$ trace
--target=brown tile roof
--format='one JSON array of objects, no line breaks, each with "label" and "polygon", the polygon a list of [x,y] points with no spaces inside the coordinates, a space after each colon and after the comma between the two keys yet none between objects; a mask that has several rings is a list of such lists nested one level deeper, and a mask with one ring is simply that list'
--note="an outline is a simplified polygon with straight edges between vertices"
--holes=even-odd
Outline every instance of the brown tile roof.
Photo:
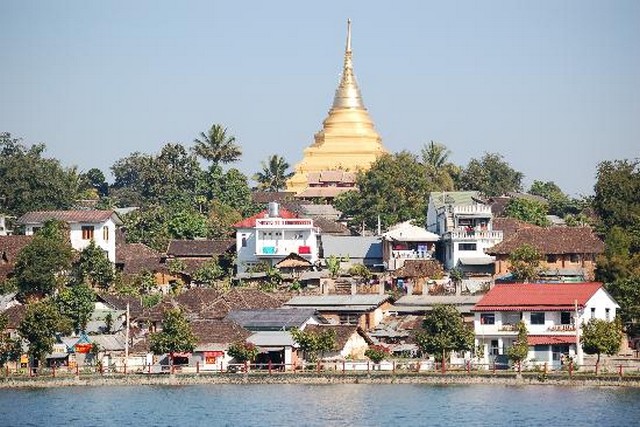
[{"label": "brown tile roof", "polygon": [[502,217],[498,218],[494,218],[492,226],[493,230],[503,231],[503,240],[507,239],[514,234],[519,230],[523,228],[539,228],[538,226],[531,224],[525,222],[517,219],[511,218]]},{"label": "brown tile roof", "polygon": [[333,330],[336,334],[336,345],[337,349],[343,349],[351,336],[355,333],[359,334],[366,340],[368,344],[373,344],[373,342],[369,336],[359,327],[354,325],[307,325],[304,331],[316,333],[328,330]]},{"label": "brown tile roof", "polygon": [[314,226],[320,228],[322,234],[341,235],[351,235],[349,228],[343,224],[332,220],[321,217],[315,217],[314,220]]},{"label": "brown tile roof", "polygon": [[127,296],[117,295],[105,293],[101,293],[97,295],[98,299],[103,301],[106,304],[112,307],[116,310],[126,310],[128,302],[129,306],[130,315],[132,318],[139,317],[143,312],[143,308],[140,299],[132,296]]},{"label": "brown tile roof", "polygon": [[307,180],[309,185],[314,185],[325,183],[334,183],[351,184],[355,184],[356,180],[356,174],[352,172],[348,172],[336,170],[330,171],[312,172],[307,174]]},{"label": "brown tile roof", "polygon": [[308,187],[303,191],[295,196],[298,198],[332,198],[336,197],[340,194],[357,189],[354,187],[339,187],[331,186],[329,187]]},{"label": "brown tile roof", "polygon": [[113,217],[117,225],[122,223],[117,214],[112,210],[68,210],[66,211],[38,211],[28,212],[18,219],[18,224],[38,224],[50,220],[57,220],[69,223],[102,223]]},{"label": "brown tile roof", "polygon": [[299,255],[295,253],[291,253],[286,257],[279,261],[275,266],[277,268],[300,268],[311,267],[312,263],[306,259]]},{"label": "brown tile roof", "polygon": [[592,231],[590,227],[530,227],[520,229],[509,238],[504,240],[500,243],[484,251],[488,254],[493,255],[509,254],[524,244],[528,244],[534,247],[543,254],[596,254],[604,252],[604,244]]},{"label": "brown tile roof", "polygon": [[271,202],[279,202],[291,201],[296,193],[294,192],[276,192],[258,191],[254,191],[251,196],[254,203],[263,205]]},{"label": "brown tile roof", "polygon": [[12,272],[17,257],[20,251],[32,240],[33,236],[15,235],[8,236],[0,236],[0,282],[9,277]]},{"label": "brown tile roof", "polygon": [[17,329],[25,315],[27,309],[27,305],[15,305],[10,307],[2,313],[7,317],[7,329]]},{"label": "brown tile roof", "polygon": [[180,306],[193,313],[199,314],[210,306],[224,294],[220,291],[212,288],[193,288],[185,291],[174,298],[175,302],[179,304]]},{"label": "brown tile roof", "polygon": [[403,266],[395,271],[393,274],[396,277],[418,277],[422,278],[433,277],[441,277],[444,273],[443,268],[441,263],[435,260],[406,260]]},{"label": "brown tile roof", "polygon": [[244,310],[267,309],[280,308],[283,303],[274,296],[262,291],[255,289],[238,289],[236,288],[219,297],[211,306],[201,313],[201,317],[206,318],[223,318],[232,310]]},{"label": "brown tile roof", "polygon": [[235,239],[224,239],[220,240],[170,240],[167,250],[167,255],[177,257],[212,257],[215,255],[220,255],[232,249],[235,245]]},{"label": "brown tile roof", "polygon": [[229,344],[238,341],[245,341],[252,333],[234,322],[227,320],[196,320],[191,323],[192,330],[198,340],[198,345],[211,344]]},{"label": "brown tile roof", "polygon": [[166,265],[162,262],[164,257],[161,253],[141,243],[124,243],[117,245],[116,252],[116,263],[122,267],[122,271],[125,275],[136,274],[146,271],[153,272],[168,272]]}]

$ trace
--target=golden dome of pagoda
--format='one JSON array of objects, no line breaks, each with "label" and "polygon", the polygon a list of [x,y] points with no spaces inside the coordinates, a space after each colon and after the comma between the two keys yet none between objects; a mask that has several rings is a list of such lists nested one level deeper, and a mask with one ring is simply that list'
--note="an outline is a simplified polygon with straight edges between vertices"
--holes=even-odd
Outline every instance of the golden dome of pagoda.
[{"label": "golden dome of pagoda", "polygon": [[347,20],[347,37],[342,76],[327,118],[323,122],[323,127],[314,137],[314,143],[304,150],[302,161],[296,165],[294,175],[287,183],[287,189],[300,195],[309,185],[309,174],[317,175],[329,171],[340,171],[354,172],[368,169],[379,156],[386,152],[382,145],[380,136],[376,131],[373,123],[363,102],[353,69],[351,43],[351,21]]}]

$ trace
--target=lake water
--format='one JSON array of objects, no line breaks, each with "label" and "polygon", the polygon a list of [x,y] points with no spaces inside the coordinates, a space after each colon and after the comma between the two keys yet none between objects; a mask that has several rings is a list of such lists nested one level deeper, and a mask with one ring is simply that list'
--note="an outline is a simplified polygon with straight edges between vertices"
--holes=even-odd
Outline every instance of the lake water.
[{"label": "lake water", "polygon": [[453,425],[465,427],[482,426],[640,426],[640,389],[537,386],[463,385],[401,385],[341,384],[337,385],[241,385],[70,387],[65,388],[0,390],[0,426],[191,426],[390,426]]}]

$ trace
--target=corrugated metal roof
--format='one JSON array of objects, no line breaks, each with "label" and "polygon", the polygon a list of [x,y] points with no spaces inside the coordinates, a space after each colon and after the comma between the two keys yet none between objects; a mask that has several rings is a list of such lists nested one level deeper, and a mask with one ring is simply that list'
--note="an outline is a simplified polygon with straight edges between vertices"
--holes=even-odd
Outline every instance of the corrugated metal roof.
[{"label": "corrugated metal roof", "polygon": [[469,304],[473,305],[482,299],[483,295],[473,295],[475,296],[467,295],[460,296],[432,295],[408,295],[400,298],[394,304],[395,307],[404,306],[424,305],[447,304],[456,305],[465,304]]},{"label": "corrugated metal roof", "polygon": [[446,205],[468,205],[476,203],[479,198],[480,200],[480,193],[477,191],[459,191],[457,192],[432,192],[430,195],[430,199],[432,200],[435,207],[438,208],[442,207]]},{"label": "corrugated metal roof", "polygon": [[288,329],[301,326],[316,314],[317,310],[313,308],[290,308],[286,309],[248,310],[233,310],[227,315],[227,319],[231,320],[245,328],[251,330],[275,330]]},{"label": "corrugated metal roof", "polygon": [[260,347],[282,347],[287,346],[294,347],[298,347],[298,345],[294,340],[291,334],[285,331],[261,331],[255,333],[247,338],[247,341],[252,343]]},{"label": "corrugated metal roof", "polygon": [[121,334],[112,334],[108,335],[93,335],[89,337],[93,342],[98,344],[99,348],[108,351],[119,351],[125,349],[125,337]]},{"label": "corrugated metal roof", "polygon": [[340,257],[347,256],[351,258],[367,258],[382,259],[382,246],[378,236],[339,236],[323,235],[321,238],[325,259],[332,255]]}]

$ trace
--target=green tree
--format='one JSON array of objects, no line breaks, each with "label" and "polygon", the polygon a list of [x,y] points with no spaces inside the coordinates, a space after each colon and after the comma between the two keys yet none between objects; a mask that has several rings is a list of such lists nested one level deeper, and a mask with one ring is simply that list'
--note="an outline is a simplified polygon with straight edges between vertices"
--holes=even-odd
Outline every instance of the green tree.
[{"label": "green tree", "polygon": [[19,291],[21,298],[25,299],[29,295],[50,295],[63,286],[66,279],[66,273],[70,267],[73,254],[68,235],[68,230],[64,224],[56,221],[48,221],[35,235],[29,244],[24,247],[17,257],[14,269],[14,279]]},{"label": "green tree", "polygon": [[211,259],[205,263],[199,268],[195,271],[192,278],[196,283],[205,285],[211,287],[213,286],[220,280],[225,276],[225,272],[220,266],[217,259]]},{"label": "green tree", "polygon": [[365,356],[372,360],[376,364],[378,364],[386,358],[390,356],[390,352],[388,348],[383,345],[371,345],[365,352]]},{"label": "green tree", "polygon": [[112,312],[110,310],[105,316],[104,321],[105,325],[105,329],[104,333],[109,334],[113,332],[114,320]]},{"label": "green tree", "polygon": [[517,338],[513,345],[507,349],[507,355],[514,363],[518,364],[527,359],[528,355],[529,348],[528,341],[528,332],[525,324],[522,320],[516,324],[518,333]]},{"label": "green tree", "polygon": [[515,281],[520,282],[532,282],[538,279],[541,269],[540,264],[542,260],[542,256],[538,250],[534,246],[527,244],[523,244],[523,245],[514,250],[509,256],[509,260],[510,266],[509,270],[512,274]]},{"label": "green tree", "polygon": [[361,278],[363,281],[367,281],[372,278],[372,274],[368,267],[363,264],[354,264],[349,268],[348,273],[353,276]]},{"label": "green tree", "polygon": [[173,365],[174,352],[192,352],[197,343],[197,338],[194,334],[188,321],[182,310],[178,308],[174,308],[166,311],[163,319],[161,332],[157,332],[150,335],[150,350],[155,354],[163,354],[168,353],[170,357],[170,363]]},{"label": "green tree", "polygon": [[524,198],[511,198],[507,204],[504,213],[506,217],[518,219],[522,221],[540,226],[549,226],[550,223],[546,216],[547,214],[547,205],[538,201]]},{"label": "green tree", "polygon": [[219,124],[215,124],[206,132],[201,132],[199,138],[194,139],[194,143],[193,152],[198,156],[216,165],[230,163],[238,161],[242,153],[241,147],[237,144],[234,136],[228,135],[227,128]]},{"label": "green tree", "polygon": [[356,181],[359,191],[350,191],[339,195],[335,200],[335,207],[351,220],[349,222],[352,227],[359,227],[364,224],[371,229],[376,229],[379,216],[383,228],[404,221],[412,219],[419,223],[425,222],[429,193],[436,188],[430,180],[423,164],[419,162],[416,155],[406,151],[395,154],[385,154],[378,158],[368,171],[358,173]]},{"label": "green tree", "polygon": [[126,215],[123,219],[126,239],[127,243],[142,243],[158,251],[163,252],[166,250],[170,237],[167,227],[170,217],[169,209],[161,206],[156,206],[152,208],[137,210]]},{"label": "green tree", "polygon": [[262,171],[257,172],[254,176],[254,180],[258,182],[258,188],[267,191],[276,192],[286,188],[286,181],[293,176],[294,172],[287,172],[290,166],[283,157],[273,154],[267,160],[261,162]]},{"label": "green tree", "polygon": [[488,197],[495,196],[499,196],[511,192],[516,192],[521,191],[522,187],[521,183],[524,176],[522,173],[515,170],[504,160],[502,155],[495,153],[485,153],[481,159],[472,159],[467,166],[462,172],[460,178],[460,185],[462,190],[469,190],[478,191]]},{"label": "green tree", "polygon": [[601,354],[614,355],[619,351],[621,344],[622,337],[620,323],[617,321],[610,322],[602,319],[591,319],[582,329],[581,343],[584,351],[588,354],[597,354],[597,364],[599,364]]},{"label": "green tree", "polygon": [[451,153],[445,145],[431,141],[429,144],[424,144],[421,153],[422,161],[425,167],[428,178],[433,184],[435,190],[440,191],[451,191],[455,190],[456,185],[461,169],[448,161],[449,156]]},{"label": "green tree", "polygon": [[422,330],[416,334],[416,341],[421,350],[434,356],[437,360],[444,361],[448,360],[448,354],[452,351],[469,351],[474,349],[474,333],[469,327],[465,325],[463,319],[457,309],[451,305],[434,305],[433,309],[425,317]]},{"label": "green tree", "polygon": [[65,209],[69,209],[77,198],[79,183],[79,178],[75,168],[63,168],[57,159],[43,157],[46,148],[44,144],[33,145],[28,147],[23,144],[21,139],[13,138],[9,132],[0,132],[0,187],[0,212],[18,216],[30,211],[39,211]]},{"label": "green tree", "polygon": [[238,211],[244,216],[250,216],[260,211],[252,201],[252,195],[247,176],[242,173],[238,169],[232,168],[225,173],[219,165],[212,165],[202,176],[199,184],[198,191],[209,201],[218,201]]},{"label": "green tree", "polygon": [[594,189],[593,207],[601,219],[603,226],[603,230],[608,230],[617,225],[633,236],[632,247],[633,252],[640,250],[640,160],[635,160],[626,160],[604,161],[599,164],[596,175],[597,179]]},{"label": "green tree", "polygon": [[10,338],[9,334],[5,332],[8,324],[8,320],[6,314],[0,312],[0,368],[4,367],[7,362],[20,360],[19,359],[22,353],[22,348],[19,340]]},{"label": "green tree", "polygon": [[243,219],[242,214],[236,209],[218,200],[213,200],[210,204],[208,218],[208,227],[210,231],[210,237],[215,238],[225,238],[233,235],[235,230],[232,226]]},{"label": "green tree", "polygon": [[562,218],[568,215],[572,215],[574,216],[580,213],[579,202],[575,200],[571,200],[561,189],[558,185],[551,181],[544,182],[535,180],[529,189],[529,193],[535,195],[545,198],[549,202],[548,209],[549,214],[556,215]]},{"label": "green tree", "polygon": [[27,341],[29,346],[28,353],[32,359],[40,364],[44,361],[45,356],[52,351],[55,340],[56,333],[67,334],[71,332],[71,323],[68,318],[61,315],[53,302],[45,299],[34,303],[28,304],[25,315],[18,328],[19,335]]},{"label": "green tree", "polygon": [[259,353],[259,351],[256,345],[249,342],[237,341],[232,343],[231,343],[227,351],[227,353],[239,363],[250,362],[254,360]]},{"label": "green tree", "polygon": [[168,233],[172,239],[185,239],[192,240],[198,238],[204,238],[208,236],[209,232],[206,216],[191,208],[183,208],[172,213],[167,224]]},{"label": "green tree", "polygon": [[339,276],[340,272],[340,266],[341,262],[339,258],[334,255],[330,255],[325,261],[330,274],[332,278],[335,278]]},{"label": "green tree", "polygon": [[92,240],[87,247],[81,251],[77,259],[73,264],[72,269],[73,284],[86,284],[92,287],[98,287],[106,289],[113,283],[115,275],[113,265],[109,260],[107,256],[103,250],[94,243],[96,242]]},{"label": "green tree", "polygon": [[294,328],[290,331],[294,341],[298,344],[300,349],[304,352],[305,359],[311,362],[315,362],[319,356],[323,356],[325,352],[335,350],[337,343],[335,330],[331,329],[327,329],[323,331],[315,331],[301,330],[297,328]]},{"label": "green tree", "polygon": [[73,329],[78,332],[85,331],[88,322],[95,308],[95,293],[89,286],[83,283],[65,288],[55,296],[54,300],[61,315],[65,316],[71,320]]}]

